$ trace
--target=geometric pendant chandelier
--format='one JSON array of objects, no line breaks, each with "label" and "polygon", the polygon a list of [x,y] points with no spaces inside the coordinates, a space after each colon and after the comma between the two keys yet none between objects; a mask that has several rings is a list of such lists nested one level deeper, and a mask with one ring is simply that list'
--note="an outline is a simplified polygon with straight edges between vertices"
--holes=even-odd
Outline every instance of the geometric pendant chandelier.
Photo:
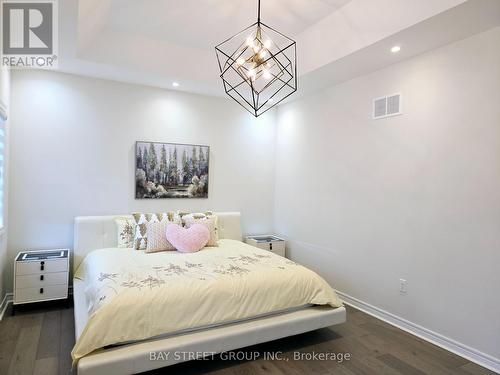
[{"label": "geometric pendant chandelier", "polygon": [[296,42],[260,21],[260,0],[258,0],[258,17],[256,22],[242,31],[221,43],[215,47],[220,71],[220,76],[223,82],[225,92],[248,111],[257,117],[273,107],[296,91],[297,87]]}]

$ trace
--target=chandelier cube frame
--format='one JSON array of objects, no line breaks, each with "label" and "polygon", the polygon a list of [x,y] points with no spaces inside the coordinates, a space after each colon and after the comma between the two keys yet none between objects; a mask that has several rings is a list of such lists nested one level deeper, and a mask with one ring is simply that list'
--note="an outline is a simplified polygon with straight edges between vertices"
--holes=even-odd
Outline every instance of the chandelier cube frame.
[{"label": "chandelier cube frame", "polygon": [[264,113],[297,91],[297,73],[296,42],[265,24],[259,20],[245,29],[224,41],[215,47],[220,73],[225,92],[240,105],[256,117]]}]

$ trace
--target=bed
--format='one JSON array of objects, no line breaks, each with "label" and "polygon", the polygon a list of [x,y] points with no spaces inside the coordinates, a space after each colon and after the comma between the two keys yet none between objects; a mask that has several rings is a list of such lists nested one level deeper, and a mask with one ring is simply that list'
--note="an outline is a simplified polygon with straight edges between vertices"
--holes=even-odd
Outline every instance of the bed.
[{"label": "bed", "polygon": [[346,320],[346,312],[337,296],[319,276],[292,261],[242,243],[240,213],[218,213],[220,246],[216,248],[206,248],[195,254],[183,254],[176,252],[149,254],[129,249],[117,249],[115,216],[81,217],[75,218],[75,246],[73,260],[74,279],[73,284],[76,341],[73,357],[79,375],[132,374],[152,370],[199,357],[236,349],[341,323]]}]

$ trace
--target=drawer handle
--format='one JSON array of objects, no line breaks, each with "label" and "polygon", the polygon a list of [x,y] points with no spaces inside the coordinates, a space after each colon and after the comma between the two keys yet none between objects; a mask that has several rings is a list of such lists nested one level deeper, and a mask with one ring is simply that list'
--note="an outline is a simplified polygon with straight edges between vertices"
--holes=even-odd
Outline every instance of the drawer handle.
[{"label": "drawer handle", "polygon": [[270,243],[270,250],[272,250],[272,243]]},{"label": "drawer handle", "polygon": [[44,275],[40,275],[40,280],[43,281],[44,279]]},{"label": "drawer handle", "polygon": [[43,294],[44,290],[43,288],[40,288],[40,294]]}]

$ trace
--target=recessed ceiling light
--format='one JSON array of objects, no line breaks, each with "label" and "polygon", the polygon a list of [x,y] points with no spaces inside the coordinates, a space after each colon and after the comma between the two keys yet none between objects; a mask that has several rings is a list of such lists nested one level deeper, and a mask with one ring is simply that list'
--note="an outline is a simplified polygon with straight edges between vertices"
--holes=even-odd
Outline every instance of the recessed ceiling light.
[{"label": "recessed ceiling light", "polygon": [[392,54],[393,53],[397,53],[400,52],[401,48],[400,46],[396,45],[397,46],[393,46],[391,49]]},{"label": "recessed ceiling light", "polygon": [[178,87],[181,85],[177,82],[173,82],[172,85],[174,87]]}]

